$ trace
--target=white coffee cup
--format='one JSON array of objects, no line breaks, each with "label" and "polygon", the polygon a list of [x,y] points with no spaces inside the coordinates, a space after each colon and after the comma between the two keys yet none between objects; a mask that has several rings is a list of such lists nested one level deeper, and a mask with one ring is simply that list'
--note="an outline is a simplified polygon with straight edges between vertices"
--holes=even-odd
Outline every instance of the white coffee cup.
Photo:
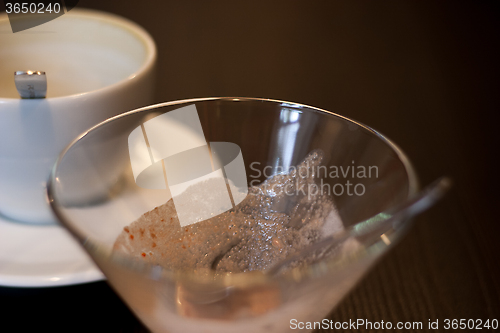
[{"label": "white coffee cup", "polygon": [[[156,60],[156,46],[150,35],[135,23],[115,15],[91,10],[75,9],[45,24],[13,34],[6,14],[0,16],[0,215],[13,220],[31,223],[50,223],[55,221],[47,203],[45,187],[51,168],[62,149],[81,133],[98,123],[117,114],[151,104],[153,100],[154,68]],[[47,97],[43,99],[21,99],[14,84],[14,71],[45,71],[47,79]]]}]

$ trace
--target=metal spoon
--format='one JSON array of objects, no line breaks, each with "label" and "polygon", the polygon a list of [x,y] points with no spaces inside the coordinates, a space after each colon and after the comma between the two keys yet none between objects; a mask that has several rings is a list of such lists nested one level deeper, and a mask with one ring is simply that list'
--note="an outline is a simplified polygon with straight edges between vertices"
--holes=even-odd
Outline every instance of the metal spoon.
[{"label": "metal spoon", "polygon": [[358,223],[337,234],[328,236],[316,243],[310,246],[305,248],[298,253],[278,263],[267,271],[266,274],[273,275],[278,273],[284,268],[290,264],[311,255],[316,251],[321,250],[325,252],[341,244],[349,238],[355,238],[362,243],[367,243],[371,241],[378,240],[387,233],[397,230],[401,226],[402,222],[426,210],[438,201],[447,191],[451,186],[451,180],[446,177],[442,177],[430,184],[423,190],[401,204],[387,212],[380,213],[364,221]]}]

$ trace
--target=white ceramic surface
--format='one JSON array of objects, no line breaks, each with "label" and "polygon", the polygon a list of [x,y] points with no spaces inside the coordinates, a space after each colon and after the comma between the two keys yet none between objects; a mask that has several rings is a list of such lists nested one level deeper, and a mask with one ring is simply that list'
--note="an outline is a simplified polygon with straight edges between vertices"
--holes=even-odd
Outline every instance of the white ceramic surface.
[{"label": "white ceramic surface", "polygon": [[[16,222],[0,216],[0,286],[29,287],[46,287],[77,284],[105,279],[103,274],[83,249],[79,242],[61,226],[57,224],[49,225],[36,225]],[[111,201],[96,206],[91,209],[92,213],[85,230],[97,239],[112,244],[123,228],[134,221],[145,212],[171,199],[168,193],[162,196],[143,189],[145,202],[136,202],[129,191]],[[123,213],[118,220],[110,214],[109,206],[120,205]],[[103,231],[98,223],[104,218],[110,223],[110,227]],[[72,211],[77,215],[82,208],[75,207]],[[90,211],[86,209],[85,213],[87,217]]]},{"label": "white ceramic surface", "polygon": [[[156,49],[154,42],[147,32],[134,23],[115,15],[90,10],[74,9],[55,20],[22,32],[12,33],[7,16],[0,14],[0,214],[15,220],[30,223],[54,223],[54,218],[46,202],[45,185],[52,166],[61,150],[74,138],[92,126],[115,115],[152,103]],[[19,99],[14,83],[14,73],[18,70],[38,70],[47,72],[48,90],[46,99],[26,100]]]},{"label": "white ceramic surface", "polygon": [[80,246],[65,229],[57,225],[28,225],[10,221],[0,216],[0,285],[18,287],[44,287],[68,285],[95,281],[104,279],[103,275]]}]

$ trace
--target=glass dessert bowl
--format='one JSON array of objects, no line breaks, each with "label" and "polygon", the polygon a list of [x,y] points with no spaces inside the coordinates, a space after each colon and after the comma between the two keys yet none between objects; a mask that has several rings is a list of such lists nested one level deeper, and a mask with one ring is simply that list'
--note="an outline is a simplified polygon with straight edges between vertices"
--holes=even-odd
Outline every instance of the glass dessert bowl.
[{"label": "glass dessert bowl", "polygon": [[411,163],[398,147],[379,133],[357,122],[327,111],[304,105],[274,100],[250,98],[206,98],[170,102],[143,108],[110,119],[85,132],[63,151],[54,167],[48,187],[49,201],[56,216],[82,245],[106,276],[109,283],[147,327],[154,332],[278,332],[290,330],[291,322],[312,322],[324,319],[370,268],[404,233],[410,224],[409,215],[402,215],[397,222],[369,237],[351,232],[362,222],[370,223],[385,219],[417,193],[417,179]]}]

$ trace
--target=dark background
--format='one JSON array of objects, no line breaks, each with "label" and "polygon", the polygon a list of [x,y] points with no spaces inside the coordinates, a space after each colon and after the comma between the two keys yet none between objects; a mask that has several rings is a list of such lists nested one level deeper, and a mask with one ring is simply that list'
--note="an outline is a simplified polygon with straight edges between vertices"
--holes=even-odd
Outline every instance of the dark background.
[{"label": "dark background", "polygon": [[[500,319],[499,220],[495,211],[499,202],[497,164],[499,159],[497,119],[498,114],[499,12],[497,2],[387,1],[149,1],[81,0],[77,7],[95,8],[118,14],[137,22],[152,34],[159,51],[156,102],[196,97],[225,96],[261,97],[294,101],[326,109],[354,119],[379,130],[400,145],[414,163],[423,186],[442,175],[450,175],[456,184],[444,201],[419,217],[411,231],[365,278],[358,286],[329,316],[336,321],[363,319],[373,321],[420,321],[452,319]],[[143,327],[103,281],[83,285],[41,289],[0,288],[1,326],[16,322],[16,331],[44,329],[54,332],[146,332]]]}]

